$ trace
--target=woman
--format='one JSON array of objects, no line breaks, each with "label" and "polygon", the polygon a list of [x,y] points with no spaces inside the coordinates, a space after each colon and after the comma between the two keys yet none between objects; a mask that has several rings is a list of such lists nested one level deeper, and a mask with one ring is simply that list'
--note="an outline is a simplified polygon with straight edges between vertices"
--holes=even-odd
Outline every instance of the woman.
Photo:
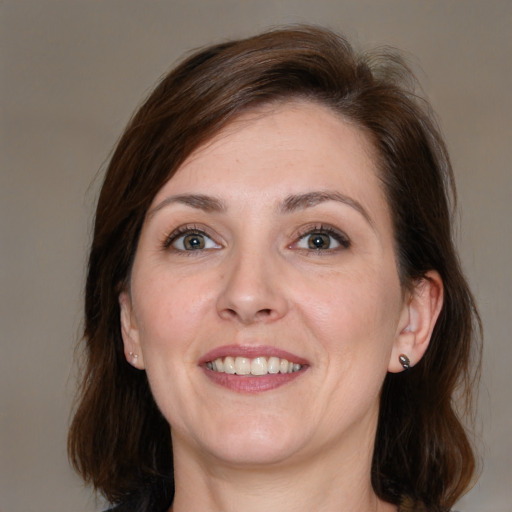
[{"label": "woman", "polygon": [[191,56],[166,76],[131,120],[112,157],[99,198],[87,280],[85,340],[87,365],[69,440],[70,457],[78,471],[120,511],[225,511],[244,510],[345,511],[448,510],[472,483],[474,454],[454,405],[454,392],[470,413],[473,354],[478,355],[479,319],[452,242],[450,195],[455,189],[446,148],[425,106],[415,97],[410,73],[395,56],[358,56],[344,39],[317,27],[294,27],[210,47]]}]

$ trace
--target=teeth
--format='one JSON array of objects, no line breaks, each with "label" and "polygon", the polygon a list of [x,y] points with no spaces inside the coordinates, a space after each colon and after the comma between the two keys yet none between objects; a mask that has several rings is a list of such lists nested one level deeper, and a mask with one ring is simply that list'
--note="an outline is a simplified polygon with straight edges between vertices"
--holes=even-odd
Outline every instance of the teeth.
[{"label": "teeth", "polygon": [[234,357],[228,356],[223,359],[218,357],[215,361],[206,362],[206,367],[213,371],[230,374],[259,376],[279,373],[283,374],[296,372],[302,369],[301,364],[291,362],[285,359],[273,356],[269,358],[261,356],[253,359],[242,357]]},{"label": "teeth", "polygon": [[251,363],[250,359],[242,357],[236,357],[235,362],[235,370],[237,375],[249,375],[251,372]]},{"label": "teeth", "polygon": [[226,357],[223,362],[224,366],[224,373],[231,374],[235,374],[235,362],[233,357]]},{"label": "teeth", "polygon": [[268,372],[268,373],[272,374],[276,374],[279,373],[280,369],[280,359],[276,357],[270,357],[268,361],[268,366],[267,364]]},{"label": "teeth", "polygon": [[266,375],[268,372],[268,367],[267,360],[263,357],[258,357],[254,359],[253,359],[250,364],[251,372],[252,375]]}]

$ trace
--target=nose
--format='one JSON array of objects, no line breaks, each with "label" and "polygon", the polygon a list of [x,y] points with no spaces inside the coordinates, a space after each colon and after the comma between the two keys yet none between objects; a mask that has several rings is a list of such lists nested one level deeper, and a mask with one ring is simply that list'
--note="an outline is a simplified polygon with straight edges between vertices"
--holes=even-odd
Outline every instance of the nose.
[{"label": "nose", "polygon": [[283,317],[288,310],[288,302],[283,292],[281,285],[283,278],[275,261],[261,253],[244,251],[226,262],[227,269],[223,280],[222,287],[217,300],[217,309],[220,317],[227,320],[233,320],[246,325],[254,323],[266,323],[273,322]]}]

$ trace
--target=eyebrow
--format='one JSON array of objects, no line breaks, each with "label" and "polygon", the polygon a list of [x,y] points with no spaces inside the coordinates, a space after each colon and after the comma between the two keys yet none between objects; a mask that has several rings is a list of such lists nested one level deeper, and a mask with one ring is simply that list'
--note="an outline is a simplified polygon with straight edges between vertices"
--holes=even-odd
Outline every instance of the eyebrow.
[{"label": "eyebrow", "polygon": [[[361,214],[370,225],[374,228],[375,226],[374,222],[366,210],[358,201],[338,192],[328,191],[314,191],[302,194],[288,195],[279,207],[280,212],[284,214],[313,207],[325,202],[334,201],[342,203],[351,207]],[[200,194],[182,194],[170,196],[164,199],[148,212],[148,218],[152,217],[159,211],[172,204],[181,204],[185,205],[208,212],[225,212],[227,208],[224,202],[218,198],[211,196]]]},{"label": "eyebrow", "polygon": [[164,199],[148,212],[148,219],[167,206],[176,203],[185,205],[208,212],[222,212],[226,210],[226,206],[221,200],[214,197],[200,194],[184,194],[180,195],[176,195],[170,196]]},{"label": "eyebrow", "polygon": [[324,202],[333,201],[339,202],[349,206],[359,212],[372,227],[375,227],[374,222],[364,207],[358,201],[338,192],[326,191],[315,191],[302,194],[288,196],[283,202],[280,209],[284,213],[290,213],[295,211],[313,207]]}]

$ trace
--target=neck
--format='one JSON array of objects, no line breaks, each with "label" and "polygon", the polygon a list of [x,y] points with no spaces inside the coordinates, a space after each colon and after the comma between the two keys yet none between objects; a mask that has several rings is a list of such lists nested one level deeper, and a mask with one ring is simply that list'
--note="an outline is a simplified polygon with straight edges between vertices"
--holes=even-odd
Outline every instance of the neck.
[{"label": "neck", "polygon": [[370,481],[373,446],[362,448],[360,443],[353,443],[341,459],[339,452],[328,447],[315,457],[296,458],[290,462],[263,466],[237,466],[194,456],[197,450],[190,451],[173,436],[175,463],[175,496],[172,512],[188,512],[192,510],[200,510],[206,512],[259,512],[263,510],[278,510],[282,512],[340,512],[395,512],[397,507],[381,501],[375,494]]}]

